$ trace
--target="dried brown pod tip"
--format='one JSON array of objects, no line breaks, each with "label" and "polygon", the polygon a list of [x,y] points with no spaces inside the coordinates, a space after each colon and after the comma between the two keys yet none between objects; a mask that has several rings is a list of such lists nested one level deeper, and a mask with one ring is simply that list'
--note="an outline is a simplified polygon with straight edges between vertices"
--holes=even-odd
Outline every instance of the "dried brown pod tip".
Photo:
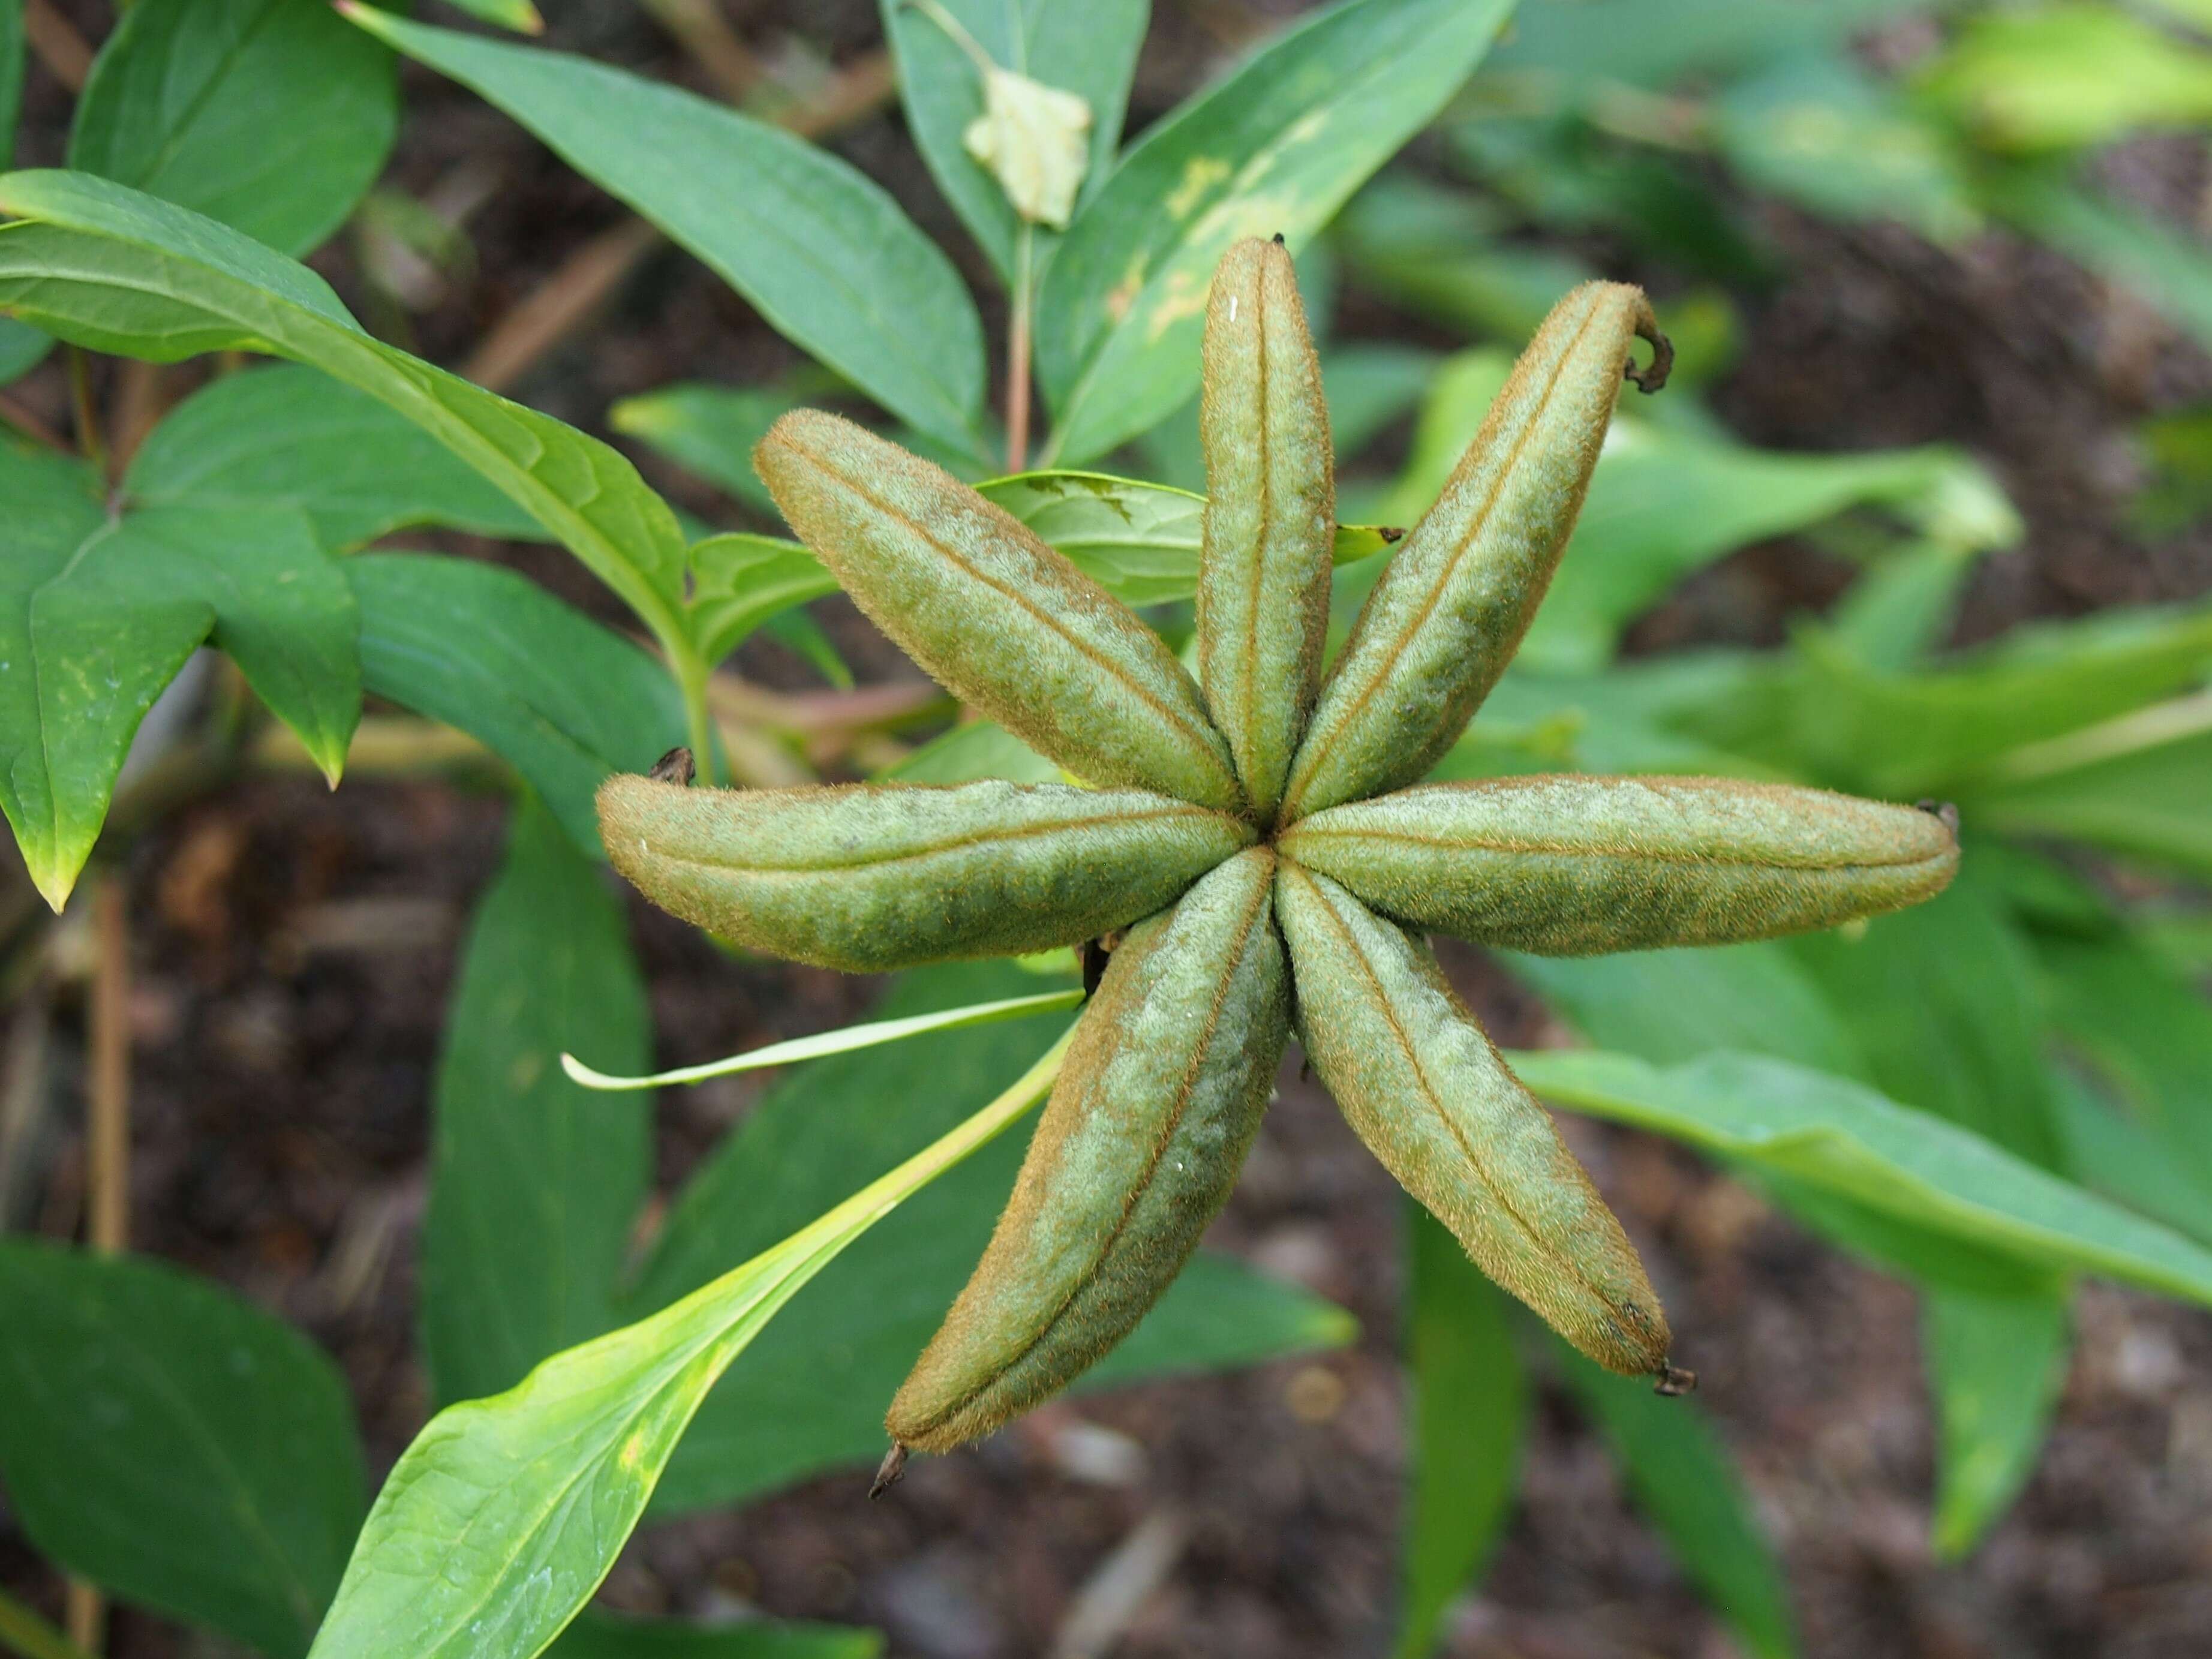
[{"label": "dried brown pod tip", "polygon": [[1662,1365],[1655,1378],[1654,1392],[1661,1396],[1679,1397],[1695,1392],[1698,1383],[1697,1372],[1669,1364]]}]

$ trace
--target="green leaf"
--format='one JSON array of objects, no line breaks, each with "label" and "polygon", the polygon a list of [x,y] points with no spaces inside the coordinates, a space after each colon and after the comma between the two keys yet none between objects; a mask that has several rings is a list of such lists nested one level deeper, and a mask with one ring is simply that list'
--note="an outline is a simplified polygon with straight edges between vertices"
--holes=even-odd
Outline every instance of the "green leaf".
[{"label": "green leaf", "polygon": [[51,337],[9,318],[0,318],[0,386],[9,384],[27,374],[43,360],[54,343]]},{"label": "green leaf", "polygon": [[533,34],[543,33],[543,18],[530,0],[446,0],[454,8],[484,21],[514,32]]},{"label": "green leaf", "polygon": [[655,1316],[553,1358],[509,1393],[441,1411],[404,1454],[374,1506],[312,1653],[323,1658],[532,1659],[574,1617],[613,1565],[693,1414],[715,1381],[800,1288],[884,1216],[1008,1127],[1050,1087],[1066,1044],[1064,1037],[1008,1089],[936,1141],[792,1235]]},{"label": "green leaf", "polygon": [[785,131],[687,93],[577,58],[416,25],[364,4],[341,8],[357,24],[487,99],[533,132],[580,173],[628,204],[741,292],[773,327],[902,418],[957,449],[985,452],[982,406],[986,368],[981,320],[953,266],[880,187],[844,161]]},{"label": "green leaf", "polygon": [[1973,820],[2016,835],[2068,837],[2201,872],[2212,872],[2212,692],[2198,692],[2005,755],[1960,793]]},{"label": "green leaf", "polygon": [[368,690],[469,732],[507,763],[539,793],[578,848],[602,857],[592,795],[611,772],[641,772],[682,738],[685,725],[680,696],[666,672],[646,653],[512,571],[474,562],[424,555],[373,554],[346,560],[344,568],[361,607],[362,673]]},{"label": "green leaf", "polygon": [[1692,1401],[1658,1396],[1647,1379],[1620,1377],[1602,1370],[1560,1341],[1551,1343],[1563,1376],[1604,1433],[1638,1506],[1664,1538],[1675,1559],[1737,1633],[1747,1650],[1765,1659],[1790,1659],[1799,1650],[1783,1573],[1753,1519],[1727,1450]]},{"label": "green leaf", "polygon": [[2136,210],[2107,193],[2094,193],[2073,187],[2063,173],[2035,169],[2010,179],[1999,178],[1984,187],[1992,209],[2031,236],[2059,250],[2099,276],[2136,293],[2184,326],[2202,346],[2212,342],[2212,252],[2202,240]]},{"label": "green leaf", "polygon": [[2112,4],[2057,3],[2026,9],[2001,9],[1969,16],[1942,52],[1918,71],[1918,91],[1934,107],[1992,147],[2021,150],[2069,149],[2110,143],[2144,127],[2196,125],[2212,116],[2212,54]]},{"label": "green leaf", "polygon": [[154,1260],[97,1256],[41,1241],[0,1240],[0,1321],[9,1338],[0,1348],[0,1463],[15,1515],[39,1551],[122,1599],[221,1631],[277,1659],[301,1655],[335,1584],[362,1515],[365,1480],[348,1390],[335,1364],[292,1328],[227,1291]]},{"label": "green leaf", "polygon": [[1924,1336],[1936,1401],[1942,1458],[1932,1536],[1938,1556],[1955,1561],[1969,1553],[2010,1504],[2032,1473],[2051,1422],[2073,1339],[2063,1294],[2038,1297],[1978,1296],[1951,1288],[1931,1287],[1923,1296]]},{"label": "green leaf", "polygon": [[2168,1138],[2106,1105],[2090,1088],[2063,1075],[2057,1079],[2059,1121],[2069,1170],[2086,1186],[2207,1243],[2212,1243],[2212,1184],[2199,1178],[2190,1158],[2179,1156]]},{"label": "green leaf", "polygon": [[883,1636],[873,1631],[819,1624],[749,1620],[738,1622],[702,1625],[618,1618],[587,1611],[563,1632],[550,1651],[553,1659],[876,1659],[884,1650]]},{"label": "green leaf", "polygon": [[1973,872],[1970,852],[1966,873],[1939,897],[1903,911],[1871,919],[1863,928],[1807,934],[1789,942],[1796,961],[1822,987],[1868,1059],[1870,1080],[1894,1101],[1948,1119],[2039,1165],[2055,1167],[2059,1152],[2041,1054],[2039,990],[2031,952],[1994,892]]},{"label": "green leaf", "polygon": [[[2124,933],[2094,939],[2040,936],[2034,944],[2051,1026],[2144,1133],[2155,1140],[2170,1168],[2212,1194],[2212,1010],[2198,986]],[[2212,1210],[2198,1215],[2198,1228],[2212,1227]]]},{"label": "green leaf", "polygon": [[[1692,429],[1659,426],[1625,410],[1614,421],[1559,570],[1516,660],[1524,667],[1570,672],[1596,668],[1610,655],[1621,631],[1684,577],[1743,546],[1824,522],[1849,509],[1870,505],[1953,525],[1960,491],[1988,487],[1978,468],[1957,452],[1936,447],[1849,455],[1800,455],[1759,450]],[[1432,383],[1407,469],[1379,511],[1395,522],[1412,523],[1435,496],[1475,434],[1510,365],[1504,353],[1475,349],[1449,359]],[[2002,536],[2018,528],[2008,515],[1984,514],[1972,532]]]},{"label": "green leaf", "polygon": [[365,335],[319,276],[214,222],[84,174],[21,171],[0,177],[0,207],[25,222],[0,228],[0,308],[91,349],[168,362],[211,350],[253,350],[310,364],[382,401],[426,430],[524,508],[624,599],[672,653],[689,650],[679,617],[687,549],[673,514],[617,452],[557,421],[507,401]]},{"label": "green leaf", "polygon": [[881,775],[883,778],[925,784],[958,784],[992,777],[1025,783],[1064,781],[1060,769],[992,721],[975,720],[961,724],[920,747]]},{"label": "green leaf", "polygon": [[1748,184],[1834,219],[1902,222],[1938,242],[1954,242],[1978,229],[1983,218],[1973,195],[1967,162],[1944,129],[1839,54],[1787,62],[1729,88],[1714,106],[1715,133],[1723,155]]},{"label": "green leaf", "polygon": [[380,172],[397,131],[398,105],[392,55],[346,25],[318,0],[143,0],[128,7],[100,52],[78,102],[68,163],[215,218],[286,254],[304,253],[337,230]]},{"label": "green leaf", "polygon": [[1812,7],[1794,0],[1735,0],[1721,7],[1705,0],[1524,0],[1515,15],[1512,35],[1499,49],[1495,65],[1500,71],[1547,71],[1577,88],[1602,93],[1606,82],[1625,82],[1638,87],[1664,88],[1692,73],[1722,74],[1843,42],[1868,26],[1899,12],[1920,9],[1921,0],[1828,0]]},{"label": "green leaf", "polygon": [[[918,1196],[826,1273],[813,1291],[758,1342],[709,1398],[667,1474],[654,1508],[667,1514],[726,1504],[833,1467],[872,1462],[884,1450],[884,1409],[976,1262],[1014,1179],[1022,1138],[1011,1136]],[[1018,1019],[816,1060],[764,1097],[679,1195],[629,1304],[639,1310],[684,1293],[817,1209],[860,1171],[890,1166],[1018,1073],[1040,1043],[1036,1027]],[[1084,1380],[1098,1388],[1174,1372],[1223,1368],[1348,1340],[1352,1323],[1340,1309],[1201,1252],[1135,1332]],[[1036,992],[1039,980],[1006,962],[951,966],[903,975],[878,1015],[897,1018]]]},{"label": "green leaf", "polygon": [[615,403],[607,416],[614,429],[645,442],[752,508],[781,518],[775,501],[752,467],[751,453],[773,422],[807,394],[798,387],[728,387],[700,383],[678,383]]},{"label": "green leaf", "polygon": [[[1138,609],[1194,597],[1206,502],[1204,496],[1161,485],[1085,471],[1043,471],[987,481],[975,487],[988,500],[1009,512],[1125,604]],[[1389,544],[1379,526],[1339,526],[1334,553],[1338,563],[1353,562],[1382,551]]]},{"label": "green leaf", "polygon": [[1723,1053],[1663,1070],[1621,1054],[1524,1051],[1510,1058],[1516,1072],[1534,1091],[1565,1108],[1656,1131],[1765,1172],[1794,1178],[1809,1191],[1848,1199],[1871,1211],[2047,1270],[2089,1272],[2199,1303],[2212,1302],[2212,1251],[2095,1197],[1942,1119],[1906,1108],[1850,1080],[1762,1056]]},{"label": "green leaf", "polygon": [[540,1359],[615,1325],[614,1294],[650,1175],[650,1099],[605,1100],[564,1076],[559,1056],[572,1045],[605,1066],[641,1070],[651,1056],[650,1020],[624,918],[595,863],[578,852],[545,810],[526,799],[516,811],[505,864],[476,913],[448,1018],[435,1087],[430,1189],[422,1244],[422,1336],[435,1399],[446,1402],[490,1395],[516,1384]]},{"label": "green leaf", "polygon": [[1462,334],[1524,342],[1565,291],[1596,274],[1580,257],[1550,248],[1521,246],[1502,240],[1507,225],[1486,201],[1470,191],[1436,186],[1402,171],[1379,177],[1349,202],[1337,222],[1331,240],[1367,287],[1400,307]]},{"label": "green leaf", "polygon": [[1340,468],[1395,422],[1416,407],[1442,362],[1437,354],[1425,349],[1396,343],[1364,343],[1332,347],[1322,354],[1324,391]]},{"label": "green leaf", "polygon": [[22,0],[0,0],[0,167],[12,165],[26,63],[26,44]]},{"label": "green leaf", "polygon": [[1101,454],[1176,410],[1197,383],[1199,334],[1210,276],[1224,250],[1239,236],[1281,234],[1295,251],[1324,224],[1350,193],[1437,113],[1487,50],[1510,8],[1510,0],[1346,0],[1285,30],[1229,76],[1147,131],[1079,215],[1047,268],[1038,300],[1037,368],[1058,420],[1051,453],[1062,465]]},{"label": "green leaf", "polygon": [[311,368],[287,366],[227,375],[213,381],[166,415],[135,454],[124,480],[125,494],[133,503],[226,507],[285,505],[306,512],[324,544],[335,552],[352,549],[404,526],[434,526],[505,538],[541,540],[545,533],[537,521],[421,428],[377,400]]},{"label": "green leaf", "polygon": [[761,536],[727,533],[699,542],[690,550],[694,582],[686,615],[702,662],[718,665],[757,628],[788,609],[839,591],[835,579],[813,555],[796,543]]},{"label": "green leaf", "polygon": [[1408,1504],[1405,1529],[1405,1586],[1395,1653],[1399,1659],[1420,1659],[1433,1650],[1449,1604],[1469,1587],[1503,1535],[1510,1517],[1528,1408],[1528,1389],[1504,1295],[1474,1266],[1452,1234],[1419,1206],[1407,1201],[1411,1278],[1407,1346],[1413,1394]]},{"label": "green leaf", "polygon": [[342,574],[322,550],[304,515],[288,508],[155,507],[111,519],[100,507],[93,477],[72,461],[0,447],[0,489],[9,501],[0,582],[0,799],[39,889],[58,910],[95,842],[132,736],[155,697],[210,632],[335,782],[359,711],[361,693],[354,601]]},{"label": "green leaf", "polygon": [[[1090,110],[1088,186],[1106,171],[1117,147],[1131,80],[1149,19],[1150,0],[941,0],[944,9],[996,65],[1083,98]],[[1000,183],[968,149],[964,135],[985,109],[979,69],[927,10],[906,0],[883,0],[884,28],[894,55],[908,129],[929,171],[1005,282],[1013,282],[1018,219]],[[1048,246],[1057,238],[1041,226],[1036,232]]]}]

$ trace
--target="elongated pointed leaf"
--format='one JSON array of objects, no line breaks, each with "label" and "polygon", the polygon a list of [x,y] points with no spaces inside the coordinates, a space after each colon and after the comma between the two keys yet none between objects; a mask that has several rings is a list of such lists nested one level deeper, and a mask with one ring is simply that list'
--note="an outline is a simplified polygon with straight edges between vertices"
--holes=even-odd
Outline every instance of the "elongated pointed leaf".
[{"label": "elongated pointed leaf", "polygon": [[[1105,173],[1117,149],[1130,83],[1149,19],[1150,0],[942,0],[945,9],[997,67],[1078,96],[1089,106],[1087,187]],[[1015,242],[1022,223],[1000,183],[974,154],[966,136],[986,106],[980,69],[927,10],[902,0],[884,0],[884,26],[896,66],[906,124],[931,173],[1004,280],[1012,283],[1016,269]],[[1057,238],[1047,227],[1031,231],[1046,248]]]},{"label": "elongated pointed leaf", "polygon": [[763,536],[726,534],[701,541],[691,549],[692,591],[687,614],[702,661],[718,665],[757,629],[793,607],[838,591],[836,579],[820,562],[798,544]]},{"label": "elongated pointed leaf", "polygon": [[398,105],[392,55],[313,0],[146,0],[128,8],[100,52],[77,106],[68,163],[215,218],[286,254],[305,253],[337,229],[380,173],[397,132]]},{"label": "elongated pointed leaf", "polygon": [[1418,1205],[1406,1204],[1412,1270],[1406,1359],[1411,1373],[1413,1436],[1407,1460],[1411,1487],[1405,1527],[1405,1584],[1395,1653],[1399,1659],[1421,1659],[1433,1650],[1448,1605],[1468,1589],[1505,1530],[1516,1485],[1528,1406],[1527,1381],[1514,1345],[1509,1302],[1474,1266],[1453,1235]]},{"label": "elongated pointed leaf", "polygon": [[191,396],[165,416],[134,455],[124,481],[125,494],[135,505],[190,505],[212,508],[293,506],[307,514],[326,548],[344,551],[402,527],[432,525],[501,538],[541,540],[544,528],[422,428],[374,398],[312,368],[285,366],[222,376]]},{"label": "elongated pointed leaf", "polygon": [[222,1632],[276,1659],[298,1659],[331,1594],[362,1514],[365,1480],[347,1387],[333,1363],[288,1326],[228,1291],[155,1261],[94,1255],[40,1241],[0,1240],[0,1461],[12,1510],[40,1552],[120,1597]]},{"label": "elongated pointed leaf", "polygon": [[1664,1069],[1613,1053],[1522,1053],[1511,1062],[1529,1086],[1559,1106],[1650,1129],[1940,1235],[1948,1236],[2033,1268],[2092,1273],[2200,1303],[2212,1304],[2212,1250],[2086,1192],[1941,1119],[1907,1109],[1861,1085],[1780,1060],[1749,1054],[1722,1054]]},{"label": "elongated pointed leaf", "polygon": [[914,426],[959,450],[984,450],[982,400],[986,368],[980,319],[953,266],[880,187],[842,160],[783,131],[683,91],[577,58],[415,24],[371,6],[348,4],[343,10],[361,27],[478,93],[530,129],[586,176],[634,207],[743,294],[777,330]]},{"label": "elongated pointed leaf", "polygon": [[98,350],[169,362],[214,349],[265,352],[318,368],[393,407],[490,480],[619,594],[671,650],[681,648],[685,541],[672,513],[617,452],[556,421],[499,398],[368,337],[319,276],[214,222],[85,174],[23,171],[0,177],[0,208],[24,222],[0,228],[0,309]]},{"label": "elongated pointed leaf", "polygon": [[878,1659],[884,1650],[884,1638],[878,1632],[828,1625],[762,1620],[708,1625],[613,1617],[587,1611],[564,1632],[550,1651],[554,1659]]},{"label": "elongated pointed leaf", "polygon": [[2073,1340],[2064,1292],[2025,1297],[1979,1296],[1945,1286],[1923,1293],[1923,1322],[1940,1428],[1941,1468],[1932,1534],[1937,1553],[1954,1560],[1968,1554],[2010,1505],[2033,1470],[2052,1419]]},{"label": "elongated pointed leaf", "polygon": [[507,1395],[444,1410],[404,1454],[372,1510],[312,1653],[324,1659],[386,1659],[396,1652],[428,1659],[534,1659],[570,1621],[613,1565],[686,1426],[713,1383],[793,1295],[878,1218],[1015,1121],[1050,1085],[1065,1048],[1063,1039],[1010,1088],[949,1133],[769,1249],[655,1316],[555,1357]]},{"label": "elongated pointed leaf", "polygon": [[1666,1540],[1676,1560],[1734,1629],[1748,1650],[1764,1659],[1792,1659],[1798,1650],[1795,1623],[1780,1569],[1753,1519],[1725,1449],[1692,1401],[1659,1397],[1645,1384],[1608,1375],[1560,1344],[1557,1351],[1561,1373],[1606,1436],[1638,1506]]},{"label": "elongated pointed leaf", "polygon": [[2014,834],[2078,840],[2202,875],[2212,870],[2212,693],[2199,691],[2000,757],[1984,779],[1960,792],[1975,820]]},{"label": "elongated pointed leaf", "polygon": [[[914,1198],[839,1261],[748,1352],[708,1398],[656,1495],[654,1511],[672,1513],[732,1504],[828,1468],[873,1464],[884,1451],[884,1409],[978,1260],[1024,1152],[1018,1135],[1006,1137]],[[860,1172],[888,1167],[956,1122],[968,1103],[988,1097],[1019,1074],[1043,1040],[1037,1024],[1024,1019],[970,1028],[823,1060],[794,1072],[760,1102],[679,1196],[629,1304],[641,1310],[686,1292],[823,1206]],[[1121,1386],[1162,1376],[1228,1368],[1347,1341],[1356,1328],[1340,1308],[1202,1249],[1136,1330],[1078,1384],[1085,1389]],[[926,969],[902,976],[878,1013],[899,1018],[1035,992],[1039,977],[1001,961]]]},{"label": "elongated pointed leaf", "polygon": [[368,690],[469,732],[514,769],[541,796],[579,849],[602,856],[593,799],[599,786],[613,772],[642,770],[683,738],[685,724],[680,696],[667,672],[645,653],[513,571],[470,561],[426,555],[376,554],[351,557],[343,567],[360,605],[362,673]]},{"label": "elongated pointed leaf", "polygon": [[650,1170],[650,1098],[611,1100],[584,1090],[564,1075],[558,1057],[573,1046],[604,1066],[640,1069],[650,1057],[650,1019],[623,917],[597,863],[578,852],[543,807],[526,800],[516,811],[506,862],[474,919],[447,1024],[435,1087],[431,1184],[422,1247],[422,1328],[434,1396],[442,1402],[488,1395],[514,1385],[541,1359],[615,1325],[614,1297]]},{"label": "elongated pointed leaf", "polygon": [[1349,0],[1285,30],[1229,76],[1145,134],[1083,210],[1050,261],[1038,300],[1037,368],[1058,420],[1052,453],[1069,465],[1101,454],[1174,411],[1196,385],[1199,328],[1211,275],[1224,250],[1240,236],[1280,234],[1297,251],[1358,186],[1437,113],[1483,56],[1510,8],[1505,0]]}]

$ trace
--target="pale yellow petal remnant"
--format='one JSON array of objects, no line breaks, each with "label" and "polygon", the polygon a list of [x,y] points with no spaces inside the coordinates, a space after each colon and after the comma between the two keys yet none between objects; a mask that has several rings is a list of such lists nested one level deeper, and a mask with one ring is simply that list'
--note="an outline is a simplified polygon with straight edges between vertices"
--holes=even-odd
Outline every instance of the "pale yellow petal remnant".
[{"label": "pale yellow petal remnant", "polygon": [[967,129],[963,139],[969,154],[994,174],[1020,217],[1060,230],[1066,227],[1088,166],[1091,109],[1085,98],[992,64],[982,70],[985,111]]}]

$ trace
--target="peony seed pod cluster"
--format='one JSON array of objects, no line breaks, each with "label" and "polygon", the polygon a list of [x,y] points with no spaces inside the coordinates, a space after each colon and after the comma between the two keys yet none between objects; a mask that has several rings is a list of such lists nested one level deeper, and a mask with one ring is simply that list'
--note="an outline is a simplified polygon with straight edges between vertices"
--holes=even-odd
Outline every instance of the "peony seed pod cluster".
[{"label": "peony seed pod cluster", "polygon": [[1331,672],[1322,672],[1334,520],[1332,451],[1320,376],[1288,255],[1279,243],[1243,240],[1223,258],[1206,314],[1202,428],[1209,487],[1198,592],[1196,680],[1151,629],[1015,520],[934,466],[832,415],[795,411],[769,432],[755,462],[789,522],[865,611],[946,688],[1091,786],[988,783],[720,791],[625,775],[600,793],[603,836],[616,866],[655,903],[753,950],[846,970],[874,971],[1116,939],[985,1255],[889,1408],[893,1450],[948,1451],[1053,1396],[1127,1335],[1181,1269],[1230,1193],[1292,1034],[1363,1140],[1488,1274],[1601,1364],[1674,1386],[1668,1325],[1634,1249],[1554,1129],[1447,982],[1422,935],[1431,930],[1525,951],[1576,954],[1757,939],[1896,909],[1940,892],[1960,855],[1946,816],[1807,789],[1706,778],[1546,776],[1423,786],[1515,653],[1570,536],[1624,380],[1656,392],[1671,355],[1640,289],[1595,282],[1569,293],[1540,327],[1437,501],[1391,556]]}]

